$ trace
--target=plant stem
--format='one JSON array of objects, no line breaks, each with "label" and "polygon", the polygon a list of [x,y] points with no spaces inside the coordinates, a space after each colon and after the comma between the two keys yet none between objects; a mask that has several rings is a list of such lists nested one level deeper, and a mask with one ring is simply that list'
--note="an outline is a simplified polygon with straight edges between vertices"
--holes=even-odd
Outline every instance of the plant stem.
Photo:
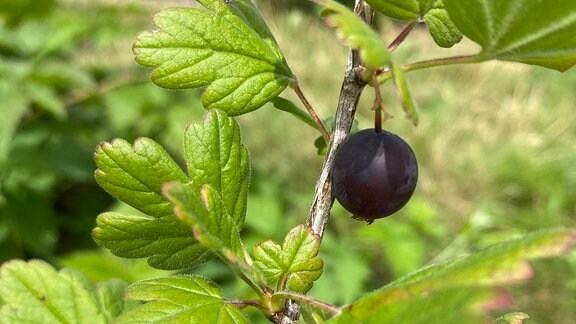
[{"label": "plant stem", "polygon": [[330,137],[330,133],[326,129],[322,121],[313,108],[303,93],[297,81],[293,82],[293,88],[302,103],[308,111],[311,116],[317,125],[326,143],[329,143]]},{"label": "plant stem", "polygon": [[417,21],[410,21],[402,30],[396,38],[389,44],[388,49],[391,52],[395,50],[406,38],[414,28],[417,24]]},{"label": "plant stem", "polygon": [[341,309],[340,308],[309,296],[290,291],[277,291],[272,297],[273,299],[277,297],[282,298],[288,298],[292,300],[297,300],[297,301],[306,303],[316,308],[321,309],[330,313],[333,315],[337,315],[341,313]]},{"label": "plant stem", "polygon": [[[363,81],[359,78],[359,73],[362,69],[359,51],[351,50],[349,54],[348,62],[343,82],[341,88],[340,95],[335,116],[334,127],[326,156],[315,190],[315,194],[307,220],[307,224],[315,235],[322,237],[329,218],[331,208],[334,200],[334,196],[331,189],[330,173],[334,162],[335,153],[349,133],[352,125],[360,96],[367,83]],[[366,11],[362,0],[356,0],[355,12],[364,20],[370,23],[371,13]]]},{"label": "plant stem", "polygon": [[[341,89],[334,122],[334,129],[328,143],[328,149],[322,169],[315,188],[315,193],[307,220],[307,226],[311,229],[312,233],[322,238],[325,229],[329,219],[331,209],[334,199],[331,187],[330,173],[334,162],[335,153],[349,133],[352,125],[360,96],[366,84],[358,75],[361,70],[361,60],[358,51],[350,49],[348,61]],[[284,311],[281,317],[276,323],[289,324],[294,324],[298,322],[300,310],[298,302],[288,298],[284,305]],[[363,0],[355,0],[355,13],[365,21],[371,23],[372,13],[368,6],[365,6]]]}]

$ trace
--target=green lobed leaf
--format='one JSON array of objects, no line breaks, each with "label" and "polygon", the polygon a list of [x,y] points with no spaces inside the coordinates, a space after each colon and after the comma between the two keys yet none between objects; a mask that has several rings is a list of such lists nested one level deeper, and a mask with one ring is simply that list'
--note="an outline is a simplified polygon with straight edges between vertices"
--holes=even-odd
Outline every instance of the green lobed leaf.
[{"label": "green lobed leaf", "polygon": [[142,301],[146,302],[116,318],[115,323],[157,323],[161,322],[180,323],[215,323],[222,324],[231,323],[235,324],[248,323],[248,319],[238,307],[222,297],[220,289],[212,282],[202,277],[195,275],[180,275],[169,278],[163,278],[140,281],[127,288],[125,295],[125,299]]},{"label": "green lobed leaf", "polygon": [[[389,309],[405,303],[410,303],[413,299],[450,290],[457,291],[461,289],[488,288],[500,285],[513,283],[528,279],[533,275],[533,271],[526,260],[554,256],[568,251],[576,241],[576,232],[572,230],[555,229],[532,233],[519,238],[503,242],[490,247],[475,254],[425,268],[401,278],[343,308],[343,315],[361,320],[370,318],[376,314],[380,314],[383,309]],[[443,308],[447,306],[439,302],[438,306]]]},{"label": "green lobed leaf", "polygon": [[542,66],[560,71],[566,71],[576,63],[576,38],[574,34],[576,27],[576,2],[572,0],[558,0],[553,2],[530,0],[505,1],[497,0],[444,0],[445,8],[458,29],[466,36],[481,46],[483,58],[517,62]]},{"label": "green lobed leaf", "polygon": [[200,189],[193,184],[185,185],[175,182],[165,184],[164,189],[164,194],[175,204],[175,214],[183,221],[193,226],[195,238],[204,246],[214,250],[219,253],[222,257],[241,269],[252,270],[248,263],[245,250],[239,235],[240,229],[233,218],[227,212],[223,202],[217,191],[208,185],[203,185]]},{"label": "green lobed leaf", "polygon": [[0,299],[4,303],[0,309],[0,322],[5,323],[80,323],[90,319],[90,323],[108,323],[122,312],[125,306],[122,297],[126,284],[118,280],[113,280],[93,286],[81,273],[68,269],[57,271],[46,262],[39,260],[34,260],[27,262],[19,260],[5,262],[0,269]]},{"label": "green lobed leaf", "polygon": [[121,200],[146,214],[156,217],[162,217],[172,214],[172,206],[162,195],[161,189],[164,182],[175,181],[188,181],[187,176],[176,163],[159,144],[148,138],[138,138],[133,146],[125,140],[115,139],[111,143],[105,142],[98,146],[95,153],[95,161],[97,168],[95,175],[96,180],[101,187],[117,199]]},{"label": "green lobed leaf", "polygon": [[230,115],[238,115],[257,109],[280,93],[285,89],[293,75],[276,43],[261,17],[249,0],[221,1],[199,1],[209,10],[203,10],[192,8],[174,8],[162,10],[153,19],[160,30],[139,35],[133,47],[137,62],[145,66],[154,67],[152,79],[155,84],[170,89],[206,87],[201,99],[206,109],[216,108],[224,110]]},{"label": "green lobed leaf", "polygon": [[403,108],[406,114],[406,117],[410,119],[416,127],[418,125],[419,119],[418,111],[415,103],[412,97],[403,71],[401,66],[392,62],[391,67],[393,81]]},{"label": "green lobed leaf", "polygon": [[171,181],[188,181],[188,177],[162,147],[151,139],[140,138],[132,145],[126,141],[117,139],[109,143],[100,143],[95,154],[95,160],[98,168],[94,174],[100,186],[113,196],[132,206],[147,215],[131,215],[116,213],[103,213],[97,217],[97,226],[92,233],[96,243],[108,249],[115,255],[128,258],[147,258],[150,265],[157,268],[171,270],[192,267],[209,259],[212,255],[196,241],[190,228],[173,216],[173,206],[162,194],[162,184]]},{"label": "green lobed leaf", "polygon": [[382,41],[377,33],[369,26],[345,6],[332,0],[313,0],[327,9],[323,13],[324,18],[328,25],[333,26],[337,28],[337,34],[340,39],[351,47],[359,50],[364,65],[370,69],[375,69],[387,65],[391,60],[389,52],[386,45]]},{"label": "green lobed leaf", "polygon": [[322,259],[317,256],[320,245],[320,238],[310,232],[310,230],[303,225],[298,225],[291,230],[285,238],[282,246],[270,240],[259,243],[253,248],[254,265],[261,270],[266,281],[271,285],[279,281],[281,286],[280,289],[286,288],[288,290],[301,293],[305,293],[312,288],[313,282],[320,277],[322,273],[323,263]]},{"label": "green lobed leaf", "polygon": [[108,249],[115,255],[127,258],[148,258],[148,262],[151,266],[159,269],[174,270],[193,267],[211,259],[214,255],[197,242],[190,227],[182,222],[173,215],[156,218],[144,215],[130,215],[118,213],[108,212],[99,215],[97,219],[97,226],[92,233],[94,239],[97,244]]},{"label": "green lobed leaf", "polygon": [[223,112],[218,110],[212,110],[206,113],[202,124],[191,123],[186,130],[184,140],[186,162],[190,180],[199,187],[206,184],[216,191],[224,203],[226,210],[234,220],[240,230],[244,225],[250,177],[250,163],[248,150],[242,142],[240,130],[238,123]]},{"label": "green lobed leaf", "polygon": [[94,240],[101,246],[107,248],[115,255],[130,258],[147,258],[150,265],[159,269],[173,270],[191,267],[209,260],[214,255],[198,243],[190,226],[175,217],[173,204],[161,194],[163,184],[169,182],[207,184],[211,186],[219,197],[224,197],[222,208],[233,217],[235,226],[242,227],[245,219],[247,195],[250,173],[249,153],[241,141],[239,127],[235,121],[220,110],[212,110],[206,113],[203,124],[192,124],[187,130],[185,136],[185,151],[189,177],[184,173],[160,145],[149,139],[138,139],[133,146],[122,140],[115,140],[110,143],[101,143],[96,152],[96,179],[101,186],[114,196],[141,211],[145,215],[130,215],[119,213],[102,213],[97,220],[97,226],[93,231]]}]

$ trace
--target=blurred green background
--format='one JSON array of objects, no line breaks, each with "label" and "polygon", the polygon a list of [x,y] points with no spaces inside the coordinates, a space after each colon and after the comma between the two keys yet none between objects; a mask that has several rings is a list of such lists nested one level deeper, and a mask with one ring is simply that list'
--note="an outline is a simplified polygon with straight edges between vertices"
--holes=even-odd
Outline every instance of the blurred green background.
[{"label": "blurred green background", "polygon": [[[151,15],[166,6],[194,5],[194,1],[30,0],[0,0],[0,262],[13,258],[41,258],[60,266],[76,267],[95,281],[117,276],[128,282],[167,273],[149,268],[145,262],[122,260],[97,249],[90,236],[97,215],[106,210],[128,209],[103,192],[94,182],[92,155],[97,143],[119,137],[132,141],[142,135],[159,141],[181,163],[182,133],[187,123],[203,116],[198,90],[168,91],[150,84],[148,71],[132,61],[131,44],[139,31],[151,28]],[[543,228],[576,225],[576,72],[560,73],[523,65],[496,62],[477,65],[448,67],[409,73],[408,80],[421,112],[420,125],[415,128],[403,116],[391,84],[381,86],[389,111],[396,116],[383,125],[411,143],[420,163],[420,179],[414,199],[396,215],[368,226],[350,219],[348,214],[336,204],[321,251],[326,271],[309,294],[340,305],[424,265],[478,250],[498,241]],[[314,130],[289,115],[268,106],[239,118],[252,159],[253,175],[246,230],[242,233],[248,248],[265,239],[281,240],[291,226],[305,221],[322,160],[313,144],[318,135]],[[322,24],[309,1],[261,1],[260,5],[306,95],[323,118],[334,114],[348,50],[338,43],[332,30]],[[509,289],[516,300],[511,310],[524,311],[532,317],[526,323],[574,323],[576,316],[576,253],[564,257],[536,262],[535,280]],[[450,50],[436,48],[426,32],[419,28],[393,55],[402,62],[474,52],[475,44],[465,41]],[[242,298],[251,292],[220,263],[212,262],[191,271],[205,274],[221,283],[228,295]],[[367,87],[357,112],[361,129],[371,127],[371,89]],[[378,20],[385,39],[391,40],[401,27],[397,22]],[[283,96],[296,100],[288,90]]]}]

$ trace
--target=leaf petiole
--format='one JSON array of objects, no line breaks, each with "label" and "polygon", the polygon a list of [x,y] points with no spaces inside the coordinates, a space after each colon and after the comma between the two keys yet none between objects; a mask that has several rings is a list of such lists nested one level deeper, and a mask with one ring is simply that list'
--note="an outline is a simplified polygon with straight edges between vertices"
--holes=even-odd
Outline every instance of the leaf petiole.
[{"label": "leaf petiole", "polygon": [[[489,60],[481,53],[477,54],[469,55],[461,55],[449,57],[427,60],[406,64],[401,67],[403,72],[409,72],[429,68],[460,64],[480,63]],[[382,70],[378,76],[378,83],[381,84],[388,80],[392,78],[392,73],[390,69]]]},{"label": "leaf petiole", "polygon": [[230,263],[231,262],[226,262],[229,266],[239,278],[243,280],[261,299],[262,300],[266,300],[267,296],[267,295],[263,289],[255,283],[249,278],[235,265]]},{"label": "leaf petiole", "polygon": [[330,139],[330,134],[325,127],[321,119],[317,114],[303,93],[297,81],[292,81],[291,86],[296,93],[298,97],[309,113],[317,125],[326,143],[329,143]]},{"label": "leaf petiole", "polygon": [[407,37],[417,24],[417,21],[410,21],[402,30],[395,39],[391,42],[387,48],[390,52],[394,51]]}]

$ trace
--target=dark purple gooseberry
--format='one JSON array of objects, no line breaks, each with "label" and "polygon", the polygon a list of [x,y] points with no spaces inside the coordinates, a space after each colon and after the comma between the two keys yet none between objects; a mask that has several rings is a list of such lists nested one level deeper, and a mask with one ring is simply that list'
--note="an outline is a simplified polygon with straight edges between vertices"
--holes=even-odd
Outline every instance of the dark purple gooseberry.
[{"label": "dark purple gooseberry", "polygon": [[341,145],[336,154],[331,175],[332,183],[332,188],[336,198],[345,209],[353,214],[354,218],[372,223],[374,219],[386,217],[400,210],[410,199],[415,189],[418,176],[418,168],[415,156],[409,145],[402,139],[396,135],[383,130],[378,132],[374,129],[365,129],[347,138]]}]

